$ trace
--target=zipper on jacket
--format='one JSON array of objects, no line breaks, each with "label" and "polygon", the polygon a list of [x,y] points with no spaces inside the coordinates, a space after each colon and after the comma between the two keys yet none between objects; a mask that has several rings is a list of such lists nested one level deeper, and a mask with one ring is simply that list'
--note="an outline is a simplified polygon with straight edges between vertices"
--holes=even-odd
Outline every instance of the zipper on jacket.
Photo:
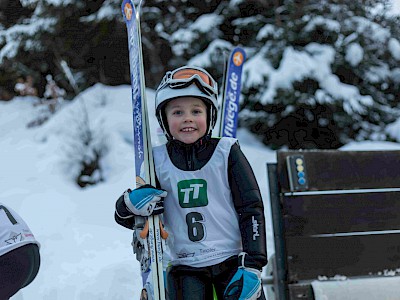
[{"label": "zipper on jacket", "polygon": [[193,161],[192,156],[193,154],[189,151],[188,150],[190,149],[185,149],[186,151],[186,156],[187,160],[188,170],[192,170],[193,168]]}]

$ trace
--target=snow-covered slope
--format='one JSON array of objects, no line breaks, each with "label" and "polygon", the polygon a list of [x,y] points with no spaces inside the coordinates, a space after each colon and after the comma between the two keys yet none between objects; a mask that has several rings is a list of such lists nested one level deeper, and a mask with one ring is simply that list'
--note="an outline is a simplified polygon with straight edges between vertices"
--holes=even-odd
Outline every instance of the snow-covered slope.
[{"label": "snow-covered slope", "polygon": [[[134,166],[132,141],[132,122],[129,86],[109,87],[98,84],[79,95],[72,103],[65,104],[52,118],[41,126],[28,128],[27,124],[38,117],[40,108],[32,105],[36,100],[30,97],[16,98],[8,102],[0,102],[0,159],[1,163],[0,190],[0,201],[10,206],[24,218],[41,244],[42,265],[36,280],[21,292],[15,299],[70,300],[74,299],[97,300],[138,299],[141,287],[140,268],[132,252],[130,231],[116,224],[114,220],[114,205],[116,200],[125,189],[131,186],[133,178],[132,174]],[[105,181],[92,187],[81,189],[72,180],[79,170],[78,161],[82,152],[90,156],[90,151],[84,149],[79,141],[80,134],[87,128],[84,121],[86,112],[95,143],[101,143],[107,150],[101,162]],[[265,162],[274,160],[274,153],[255,141],[246,131],[240,130],[239,135],[243,149],[253,166],[263,192],[263,196],[267,200]],[[155,117],[151,120],[154,131],[153,142],[157,144],[163,142],[157,134]],[[149,101],[153,100],[154,94],[149,89],[148,94]],[[269,245],[272,252],[272,234]]]}]

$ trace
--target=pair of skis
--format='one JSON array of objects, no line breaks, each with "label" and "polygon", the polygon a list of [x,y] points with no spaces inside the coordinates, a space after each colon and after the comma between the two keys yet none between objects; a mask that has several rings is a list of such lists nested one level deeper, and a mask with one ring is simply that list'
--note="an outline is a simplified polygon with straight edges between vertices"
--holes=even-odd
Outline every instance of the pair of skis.
[{"label": "pair of skis", "polygon": [[[136,8],[131,0],[124,0],[121,7],[123,16],[127,27],[132,98],[133,118],[133,136],[135,152],[135,171],[136,179],[135,188],[146,183],[156,186],[155,174],[148,113],[146,97],[145,82],[140,26],[140,11],[142,4],[141,0]],[[231,53],[225,74],[223,105],[221,112],[220,136],[236,137],[237,118],[239,107],[242,68],[245,60],[245,53],[242,48],[236,47]],[[148,233],[147,238],[150,255],[150,265],[148,269],[142,269],[143,285],[147,281],[146,276],[151,275],[150,281],[151,287],[143,292],[148,294],[146,299],[165,300],[165,290],[163,268],[162,262],[163,258],[163,245],[162,236],[165,237],[159,215],[149,217],[144,229],[141,233],[141,238],[146,238],[144,234]]]},{"label": "pair of skis", "polygon": [[[142,0],[136,8],[131,0],[124,0],[121,7],[124,18],[127,26],[130,70],[132,97],[133,119],[133,136],[135,151],[135,166],[136,184],[135,188],[146,183],[156,186],[155,174],[152,150],[151,138],[146,97],[144,69],[143,63],[140,27],[140,12]],[[150,263],[149,270],[142,270],[142,278],[151,275],[152,288],[146,291],[148,299],[165,300],[165,291],[162,260],[162,240],[161,233],[162,227],[159,215],[154,216],[149,216],[144,231],[148,231],[147,240],[150,253]],[[144,283],[147,278],[143,278]]]}]

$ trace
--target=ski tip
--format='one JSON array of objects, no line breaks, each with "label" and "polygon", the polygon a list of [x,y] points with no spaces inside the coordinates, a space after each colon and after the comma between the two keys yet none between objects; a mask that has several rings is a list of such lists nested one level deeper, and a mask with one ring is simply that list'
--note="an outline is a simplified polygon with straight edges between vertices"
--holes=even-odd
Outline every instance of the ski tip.
[{"label": "ski tip", "polygon": [[135,13],[134,9],[134,5],[132,4],[131,0],[124,0],[121,5],[121,8],[122,12],[125,22],[129,22],[133,18]]},{"label": "ski tip", "polygon": [[237,67],[241,67],[244,63],[246,58],[246,54],[243,48],[239,47],[236,47],[232,50],[231,55],[231,60],[234,64]]}]

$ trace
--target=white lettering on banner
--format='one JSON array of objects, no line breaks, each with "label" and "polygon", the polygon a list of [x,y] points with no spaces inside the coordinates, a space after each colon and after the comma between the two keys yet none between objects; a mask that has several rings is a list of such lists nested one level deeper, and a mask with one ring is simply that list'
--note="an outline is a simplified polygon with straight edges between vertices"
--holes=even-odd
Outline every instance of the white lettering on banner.
[{"label": "white lettering on banner", "polygon": [[230,80],[230,84],[232,89],[235,90],[237,90],[237,85],[238,77],[235,72],[232,72]]},{"label": "white lettering on banner", "polygon": [[230,90],[228,93],[227,97],[228,101],[227,106],[227,111],[225,117],[225,127],[224,132],[225,136],[229,137],[233,137],[233,133],[235,125],[235,116],[238,109],[238,105],[236,103],[237,92],[238,86],[238,79],[239,79],[238,75],[234,72],[232,72],[229,81],[230,86]]},{"label": "white lettering on banner", "polygon": [[258,229],[259,225],[257,221],[254,216],[252,216],[252,220],[253,234],[253,240],[257,240],[256,239],[259,235]]}]

